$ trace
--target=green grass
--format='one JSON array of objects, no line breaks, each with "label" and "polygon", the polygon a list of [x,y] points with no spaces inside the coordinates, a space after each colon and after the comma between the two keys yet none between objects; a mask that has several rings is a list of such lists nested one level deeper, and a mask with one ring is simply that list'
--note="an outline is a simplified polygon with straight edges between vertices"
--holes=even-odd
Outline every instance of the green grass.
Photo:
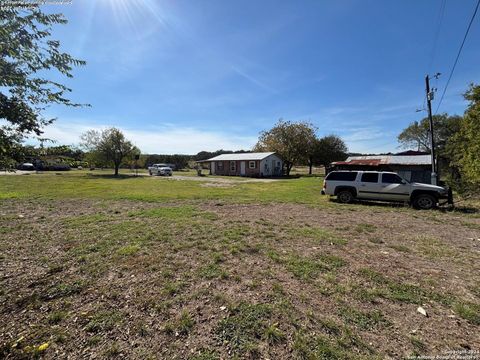
[{"label": "green grass", "polygon": [[271,325],[268,323],[273,311],[272,306],[268,304],[251,304],[243,302],[232,308],[228,317],[220,321],[216,330],[217,335],[221,341],[226,342],[233,353],[238,354],[250,353],[255,352],[255,346],[260,338],[267,336],[270,337],[270,341],[273,337],[280,339],[282,337],[278,331],[274,330],[275,335],[273,335]]},{"label": "green grass", "polygon": [[456,304],[455,304],[454,308],[457,313],[463,318],[471,323],[475,325],[480,326],[480,305],[478,304],[467,302],[460,302]]},{"label": "green grass", "polygon": [[86,325],[85,330],[90,333],[96,333],[103,332],[111,330],[122,322],[122,316],[119,312],[112,310],[108,311],[101,311],[94,314],[90,319]]},{"label": "green grass", "polygon": [[62,177],[51,173],[37,174],[29,176],[0,176],[0,199],[23,198],[70,199],[90,198],[99,199],[125,199],[151,202],[155,201],[182,200],[219,200],[241,202],[282,202],[329,205],[327,197],[321,196],[320,192],[322,184],[321,178],[315,177],[306,177],[295,179],[287,179],[266,184],[249,182],[245,183],[239,182],[228,188],[210,187],[202,186],[203,181],[171,181],[147,177],[133,177],[129,176],[116,178],[97,173],[90,174],[80,171],[62,173]]},{"label": "green grass", "polygon": [[363,330],[373,330],[391,325],[391,322],[387,320],[381,312],[377,310],[369,311],[361,311],[356,309],[351,306],[341,306],[338,311],[339,315],[344,319],[347,324],[351,324]]},{"label": "green grass", "polygon": [[315,279],[322,272],[332,271],[345,265],[345,261],[337,256],[327,255],[323,255],[316,257],[312,258],[308,257],[304,257],[297,255],[292,255],[283,260],[283,261],[290,272],[295,276],[299,278],[304,280]]},{"label": "green grass", "polygon": [[177,319],[169,322],[165,325],[165,332],[169,334],[184,335],[188,335],[192,330],[195,324],[194,320],[190,313],[186,310],[184,310]]},{"label": "green grass", "polygon": [[[479,324],[479,285],[467,261],[448,265],[453,270],[435,274],[427,257],[442,260],[450,255],[450,249],[467,252],[468,243],[461,239],[459,246],[432,232],[416,240],[410,227],[399,231],[409,249],[408,254],[397,254],[389,249],[388,233],[378,219],[401,210],[400,219],[407,221],[413,210],[359,204],[340,206],[319,195],[321,178],[307,177],[270,183],[237,182],[226,188],[204,187],[202,182],[90,175],[79,171],[56,176],[49,174],[0,178],[1,200],[0,235],[0,260],[13,263],[7,269],[6,286],[0,290],[0,301],[10,304],[2,324],[8,333],[27,335],[20,347],[12,348],[17,338],[0,345],[0,357],[23,358],[30,356],[23,349],[51,341],[46,357],[54,357],[56,353],[71,353],[78,358],[86,345],[96,357],[167,358],[179,357],[198,360],[258,358],[337,359],[383,358],[386,354],[384,342],[394,341],[402,350],[422,353],[422,341],[429,350],[441,338],[458,336],[443,326],[440,334],[418,339],[403,331],[405,319],[391,310],[393,304],[415,310],[414,304],[429,304],[445,313],[455,311],[457,319],[449,317],[444,321],[461,322],[469,335]],[[465,276],[456,283],[459,288],[468,287],[468,292],[451,295],[441,281],[451,281],[461,270]],[[396,255],[397,267],[378,263],[378,259]],[[437,213],[439,219],[449,219],[450,213]],[[301,204],[305,206],[279,205],[275,202]],[[379,266],[385,273],[373,270]]]},{"label": "green grass", "polygon": [[419,304],[432,300],[445,305],[451,305],[454,301],[453,297],[449,295],[445,295],[414,284],[398,281],[388,278],[377,272],[368,268],[360,269],[360,275],[371,281],[371,282],[377,286],[370,294],[376,296],[395,301],[408,303]]},{"label": "green grass", "polygon": [[304,227],[293,227],[289,229],[293,236],[298,237],[304,237],[312,239],[316,242],[320,244],[326,244],[345,245],[348,241],[331,231],[323,228],[315,227]]}]

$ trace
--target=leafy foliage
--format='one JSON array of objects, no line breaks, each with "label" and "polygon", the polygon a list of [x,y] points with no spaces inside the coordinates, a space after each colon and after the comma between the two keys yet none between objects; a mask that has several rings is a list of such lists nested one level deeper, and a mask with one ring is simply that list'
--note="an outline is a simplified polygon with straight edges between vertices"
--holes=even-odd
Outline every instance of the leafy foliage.
[{"label": "leafy foliage", "polygon": [[469,90],[464,94],[465,100],[471,101],[460,124],[460,130],[452,137],[448,147],[449,153],[452,155],[451,166],[459,166],[464,188],[479,188],[480,186],[480,120],[480,85],[471,84]]},{"label": "leafy foliage", "polygon": [[61,51],[59,41],[51,39],[52,25],[62,25],[68,23],[62,14],[45,14],[40,11],[38,5],[33,5],[27,8],[19,9],[12,7],[0,7],[0,119],[4,120],[6,124],[0,126],[0,166],[7,166],[22,156],[19,144],[25,136],[32,135],[39,137],[43,132],[43,127],[52,123],[55,119],[45,119],[41,113],[49,104],[60,104],[70,106],[82,106],[68,99],[66,95],[71,89],[55,81],[46,78],[42,75],[47,71],[57,70],[61,75],[71,78],[73,67],[85,65],[84,61],[76,59]]},{"label": "leafy foliage", "polygon": [[322,165],[328,167],[332,162],[345,160],[347,157],[348,149],[344,141],[339,137],[335,135],[329,135],[316,140],[313,145],[311,151],[309,161],[310,166],[314,165]]},{"label": "leafy foliage", "polygon": [[287,175],[289,175],[293,165],[299,162],[306,162],[312,147],[316,140],[315,129],[312,124],[305,122],[293,122],[280,119],[271,130],[261,132],[258,141],[253,151],[270,151],[275,152],[281,156],[285,162]]},{"label": "leafy foliage", "polygon": [[115,172],[115,176],[117,176],[119,171],[120,166],[123,160],[140,152],[131,142],[127,140],[122,132],[116,128],[110,128],[102,131],[90,130],[82,135],[82,146],[89,151],[92,157],[93,161],[107,163],[113,163]]}]

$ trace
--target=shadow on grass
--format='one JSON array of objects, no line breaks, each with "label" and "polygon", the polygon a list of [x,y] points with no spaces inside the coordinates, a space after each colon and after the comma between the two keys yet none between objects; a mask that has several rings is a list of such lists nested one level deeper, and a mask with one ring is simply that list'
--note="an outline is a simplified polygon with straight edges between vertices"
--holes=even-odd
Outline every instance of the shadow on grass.
[{"label": "shadow on grass", "polygon": [[480,213],[480,209],[478,208],[466,206],[458,206],[460,207],[455,207],[452,209],[455,213],[456,212],[467,214],[473,214]]},{"label": "shadow on grass", "polygon": [[[357,205],[358,206],[374,207],[393,208],[391,209],[398,208],[414,208],[409,205],[405,203],[372,201],[366,200],[356,200],[356,201],[347,205],[353,206]],[[475,214],[480,213],[480,209],[479,208],[464,206],[457,207],[445,206],[439,206],[439,207],[426,211],[438,211],[443,213],[450,212],[455,212],[467,214]],[[330,201],[340,204],[336,199],[330,199]]]},{"label": "shadow on grass", "polygon": [[407,204],[398,202],[387,202],[363,200],[355,200],[351,203],[347,204],[343,204],[339,202],[336,198],[330,198],[329,201],[332,202],[336,203],[340,205],[351,206],[377,207],[392,208],[406,208],[410,207]]},{"label": "shadow on grass", "polygon": [[144,176],[137,176],[134,174],[121,174],[117,175],[111,174],[98,174],[88,173],[84,176],[89,179],[109,179],[120,180],[136,178],[140,179]]}]

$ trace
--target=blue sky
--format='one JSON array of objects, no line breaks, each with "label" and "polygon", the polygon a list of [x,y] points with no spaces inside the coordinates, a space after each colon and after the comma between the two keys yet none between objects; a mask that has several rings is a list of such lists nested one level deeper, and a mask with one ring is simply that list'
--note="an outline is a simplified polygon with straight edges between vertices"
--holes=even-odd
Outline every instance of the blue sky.
[{"label": "blue sky", "polygon": [[[249,149],[254,145],[260,131],[271,128],[279,118],[310,121],[317,127],[319,135],[336,134],[344,138],[351,151],[369,153],[398,150],[397,135],[410,122],[421,119],[427,113],[414,111],[423,106],[425,74],[439,72],[444,75],[431,85],[439,88],[435,109],[475,5],[475,0],[447,0],[437,42],[434,47],[442,0],[399,0],[273,1],[228,0],[174,1],[149,0],[73,0],[72,5],[48,5],[45,10],[65,13],[70,24],[55,28],[54,36],[62,41],[64,50],[88,62],[87,66],[75,70],[73,79],[63,81],[74,90],[70,97],[77,102],[90,103],[93,107],[76,109],[55,106],[48,109],[48,115],[58,117],[57,122],[46,129],[46,136],[65,144],[78,144],[80,133],[91,128],[119,127],[145,153],[195,153],[202,150],[229,149]],[[480,82],[480,15],[474,23],[457,68],[439,112],[462,114],[466,105],[461,95],[470,82]]]}]

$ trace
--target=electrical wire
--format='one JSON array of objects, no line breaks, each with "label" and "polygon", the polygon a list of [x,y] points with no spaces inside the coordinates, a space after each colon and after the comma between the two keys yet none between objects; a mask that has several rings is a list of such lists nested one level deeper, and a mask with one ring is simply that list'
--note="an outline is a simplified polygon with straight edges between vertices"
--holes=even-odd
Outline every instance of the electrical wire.
[{"label": "electrical wire", "polygon": [[[437,26],[434,35],[434,39],[432,49],[430,55],[430,59],[427,70],[428,70],[427,73],[430,73],[435,59],[438,41],[439,35],[441,28],[443,20],[446,4],[446,0],[442,0],[442,2],[440,6],[437,18]],[[424,110],[426,110],[426,94],[425,94],[421,107],[417,108],[416,111],[417,112]]]},{"label": "electrical wire", "polygon": [[468,26],[462,42],[458,52],[454,63],[449,76],[447,82],[443,91],[437,107],[435,113],[436,115],[441,105],[448,87],[456,67],[460,56],[462,51],[468,35],[472,24],[474,20],[480,5],[480,0],[478,0],[474,11]]},{"label": "electrical wire", "polygon": [[443,21],[444,14],[446,5],[446,0],[443,0],[440,6],[437,24],[437,27],[435,32],[433,45],[429,64],[428,69],[428,73],[430,73],[434,64],[437,48],[439,35]]}]

